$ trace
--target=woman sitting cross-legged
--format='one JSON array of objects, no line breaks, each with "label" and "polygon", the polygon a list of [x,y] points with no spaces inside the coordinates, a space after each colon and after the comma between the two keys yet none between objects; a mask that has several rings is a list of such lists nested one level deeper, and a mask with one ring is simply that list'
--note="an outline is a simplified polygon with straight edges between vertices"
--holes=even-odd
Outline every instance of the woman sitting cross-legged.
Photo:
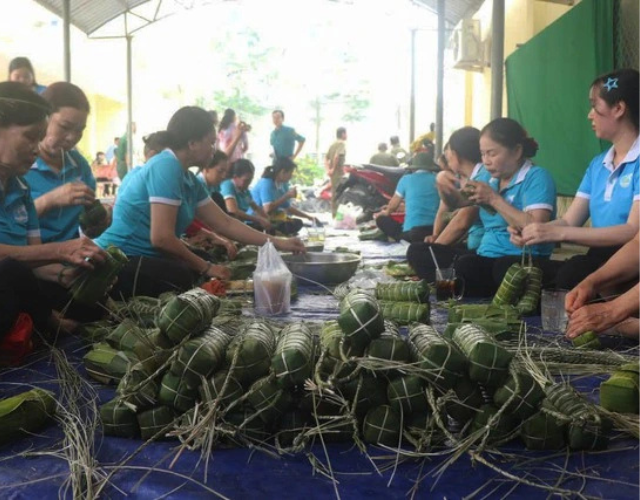
[{"label": "woman sitting cross-legged", "polygon": [[435,280],[435,266],[431,253],[433,252],[440,267],[449,268],[457,258],[463,255],[475,253],[480,243],[484,231],[477,206],[468,206],[457,209],[449,222],[445,224],[444,217],[453,210],[448,203],[455,208],[459,191],[465,187],[467,182],[477,180],[488,181],[490,176],[482,165],[479,145],[480,131],[472,127],[465,127],[453,132],[445,149],[445,153],[449,170],[444,170],[437,175],[437,186],[441,201],[436,215],[433,234],[425,238],[423,242],[412,243],[407,251],[407,260],[420,278],[431,282]]},{"label": "woman sitting cross-legged", "polygon": [[[564,216],[551,222],[530,224],[520,232],[518,227],[512,230],[514,243],[521,245],[537,245],[541,243],[572,242],[590,247],[587,254],[572,257],[559,267],[555,281],[556,288],[571,289],[588,275],[596,270],[637,233],[639,226],[640,183],[639,92],[639,72],[632,69],[621,69],[597,78],[592,84],[589,95],[592,107],[588,116],[596,136],[613,144],[611,148],[593,159],[585,174],[574,199]],[[592,227],[582,227],[590,217]]]},{"label": "woman sitting cross-legged", "polygon": [[[414,158],[410,167],[416,172],[403,176],[400,180],[393,196],[385,209],[375,214],[376,222],[379,229],[387,235],[397,241],[404,240],[411,242],[421,242],[427,236],[432,234],[434,222],[440,200],[436,186],[436,174],[438,167],[434,162],[432,152],[420,152]],[[393,219],[391,215],[399,206],[403,200],[405,204],[405,219],[402,225]]]},{"label": "woman sitting cross-legged", "polygon": [[291,206],[291,199],[295,199],[297,192],[295,187],[290,188],[289,182],[297,166],[292,160],[286,157],[280,157],[275,160],[273,166],[267,167],[261,178],[252,190],[252,197],[256,204],[268,215],[274,230],[285,235],[293,235],[298,233],[302,227],[303,223],[301,219],[289,217],[291,215],[301,217],[317,223],[315,218]]},{"label": "woman sitting cross-legged", "polygon": [[249,160],[241,159],[236,161],[232,164],[230,178],[221,183],[220,191],[224,198],[227,208],[229,214],[234,217],[260,230],[270,230],[272,227],[267,215],[253,200],[249,187],[253,179],[255,172],[255,167]]},{"label": "woman sitting cross-legged", "polygon": [[[112,226],[95,241],[104,248],[111,244],[119,247],[129,256],[129,263],[120,275],[111,295],[128,297],[137,294],[155,296],[170,290],[182,291],[193,287],[199,280],[212,277],[229,278],[229,269],[208,262],[189,250],[179,238],[195,217],[216,232],[232,240],[254,245],[263,245],[269,237],[226,215],[212,200],[202,184],[189,169],[190,166],[202,167],[212,161],[215,133],[211,115],[199,107],[183,107],[174,114],[167,127],[170,138],[170,147],[150,159],[129,181],[122,184],[114,209]],[[304,246],[299,239],[272,238],[274,245],[281,251],[304,252]]]},{"label": "woman sitting cross-legged", "polygon": [[[465,280],[465,295],[473,297],[488,297],[494,295],[507,270],[512,264],[521,260],[523,249],[510,242],[509,226],[522,228],[532,222],[547,222],[556,216],[556,193],[555,184],[551,176],[544,168],[534,165],[530,159],[536,154],[538,147],[536,142],[528,136],[522,126],[514,120],[506,118],[497,118],[484,127],[480,135],[480,148],[485,168],[491,177],[488,182],[468,181],[466,190],[472,190],[468,202],[458,193],[453,195],[458,197],[458,204],[462,206],[471,203],[479,206],[484,232],[476,255],[462,255],[454,264],[456,274]],[[534,258],[534,262],[544,269],[543,283],[550,279],[549,273],[544,273],[554,245],[535,245],[527,250]]]},{"label": "woman sitting cross-legged", "polygon": [[13,327],[21,312],[29,315],[37,331],[42,333],[53,332],[59,328],[69,330],[76,326],[75,320],[63,319],[61,313],[54,311],[53,302],[43,291],[41,283],[50,282],[57,285],[61,297],[69,301],[68,288],[84,269],[93,269],[93,263],[98,265],[106,259],[106,253],[86,238],[79,238],[42,244],[36,210],[29,187],[23,177],[28,172],[38,153],[38,145],[46,133],[48,116],[51,110],[49,103],[29,88],[18,82],[2,82],[0,86],[0,184],[3,195],[0,200],[0,336],[6,335]]}]

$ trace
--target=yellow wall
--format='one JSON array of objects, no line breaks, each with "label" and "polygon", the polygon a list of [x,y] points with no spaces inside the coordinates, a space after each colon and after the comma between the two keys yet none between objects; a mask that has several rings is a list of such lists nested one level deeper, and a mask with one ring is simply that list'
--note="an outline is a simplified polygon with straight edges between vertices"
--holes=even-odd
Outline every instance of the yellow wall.
[{"label": "yellow wall", "polygon": [[[538,0],[505,0],[505,28],[504,55],[505,59],[517,49],[519,45],[524,44],[569,10],[572,7]],[[484,126],[490,119],[491,95],[491,68],[487,65],[483,72],[470,72],[466,80],[472,82],[466,86],[465,105],[465,125],[480,127]],[[492,0],[486,0],[474,17],[481,21],[482,38],[485,43],[485,52],[488,63],[490,59],[491,35]],[[506,86],[503,80],[503,116],[507,111]]]},{"label": "yellow wall", "polygon": [[91,110],[84,135],[77,147],[86,158],[94,158],[98,151],[105,151],[109,145],[113,144],[113,138],[122,136],[126,129],[126,107],[125,103],[117,101],[105,96],[97,94],[87,95],[90,102]]}]

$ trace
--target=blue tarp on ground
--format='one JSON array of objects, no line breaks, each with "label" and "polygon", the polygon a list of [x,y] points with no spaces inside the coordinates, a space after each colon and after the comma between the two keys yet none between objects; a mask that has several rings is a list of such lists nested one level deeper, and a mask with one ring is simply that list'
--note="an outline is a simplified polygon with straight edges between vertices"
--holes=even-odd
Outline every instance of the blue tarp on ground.
[{"label": "blue tarp on ground", "polygon": [[[447,456],[401,462],[395,472],[388,470],[378,473],[372,462],[352,445],[327,444],[327,452],[337,484],[313,470],[307,454],[276,457],[257,450],[241,449],[215,449],[207,466],[202,462],[199,451],[184,451],[170,468],[177,451],[177,441],[165,441],[148,445],[111,478],[111,485],[106,488],[104,498],[157,498],[193,499],[214,497],[213,491],[231,499],[284,498],[325,499],[338,494],[345,499],[361,498],[376,499],[406,498],[412,487],[419,483],[415,498],[463,498],[485,485],[478,498],[500,498],[508,494],[512,498],[541,498],[546,492],[522,485],[518,487],[482,464],[472,464],[468,456],[464,456],[436,478],[434,472]],[[484,455],[517,476],[539,483],[558,484],[563,488],[578,491],[589,498],[638,499],[638,441],[627,438],[612,439],[609,451],[598,453],[536,453],[525,451],[519,441],[500,449],[505,455]],[[0,454],[0,498],[23,499],[56,499],[69,471],[68,462],[48,453],[60,450],[63,434],[59,425],[51,425],[38,436],[28,437],[4,446]],[[31,358],[26,366],[0,373],[2,393],[8,395],[23,391],[32,385],[58,391],[55,368],[50,356],[43,352]],[[320,289],[301,286],[299,300],[294,304],[290,318],[317,321],[335,318],[338,302],[330,295],[319,295]],[[98,432],[95,455],[97,472],[107,473],[138,449],[142,442],[110,437],[103,438]],[[357,244],[368,264],[404,257],[403,245],[368,242]],[[79,339],[65,338],[58,344],[82,375],[87,377],[80,359],[87,350]],[[393,453],[371,446],[369,451],[378,469],[393,463]],[[576,385],[583,391],[594,396],[601,377],[582,378]],[[327,239],[328,249],[346,242],[354,248],[354,237],[350,235]],[[94,384],[101,403],[113,398],[115,390]],[[446,322],[446,311],[435,309],[431,315],[435,324],[441,326]],[[322,446],[316,445],[308,451],[326,465],[327,459]],[[539,318],[531,318],[530,325],[539,327]],[[204,486],[205,470],[208,476]]]}]

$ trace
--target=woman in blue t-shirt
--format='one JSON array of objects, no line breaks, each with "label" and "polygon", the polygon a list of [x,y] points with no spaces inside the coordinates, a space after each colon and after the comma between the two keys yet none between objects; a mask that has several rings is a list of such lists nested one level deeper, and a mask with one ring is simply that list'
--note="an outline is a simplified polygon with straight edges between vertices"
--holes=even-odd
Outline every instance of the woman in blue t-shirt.
[{"label": "woman in blue t-shirt", "polygon": [[[114,208],[112,225],[95,241],[104,248],[111,244],[119,247],[129,256],[129,262],[119,277],[111,295],[127,297],[136,294],[156,296],[168,290],[182,291],[191,288],[201,279],[216,278],[227,279],[230,274],[228,269],[205,260],[188,249],[180,237],[196,217],[208,227],[231,240],[254,245],[263,245],[269,236],[252,229],[221,211],[213,201],[204,186],[188,168],[193,166],[202,167],[210,163],[214,151],[215,133],[211,115],[199,107],[183,107],[173,115],[167,127],[171,146],[152,158],[132,176],[128,176],[120,189]],[[299,239],[271,238],[278,250],[296,252],[305,250]]]},{"label": "woman in blue t-shirt", "polygon": [[482,164],[479,146],[480,131],[472,127],[465,127],[453,132],[445,148],[445,158],[450,171],[444,170],[437,175],[437,184],[440,201],[433,228],[433,234],[424,238],[423,242],[412,243],[407,252],[407,259],[418,276],[431,282],[435,280],[435,267],[430,249],[434,252],[439,266],[447,268],[461,255],[475,252],[480,243],[483,232],[482,224],[479,219],[479,207],[469,206],[458,209],[452,219],[445,226],[444,215],[456,208],[457,199],[451,193],[458,193],[469,180],[488,180],[488,176]]},{"label": "woman in blue t-shirt", "polygon": [[293,235],[298,233],[302,227],[303,223],[301,219],[288,217],[292,215],[305,218],[317,224],[317,219],[291,206],[291,200],[296,198],[297,192],[295,187],[291,188],[289,183],[297,166],[290,158],[280,157],[275,160],[273,165],[265,169],[262,177],[252,190],[252,196],[255,203],[266,213],[269,218],[274,230],[286,235]]},{"label": "woman in blue t-shirt", "polygon": [[38,144],[45,134],[50,107],[47,101],[24,85],[16,82],[1,82],[0,87],[0,186],[3,194],[0,198],[0,337],[11,331],[20,313],[27,313],[41,333],[54,333],[59,328],[70,330],[78,324],[55,312],[51,299],[44,294],[37,279],[50,282],[58,287],[59,295],[69,301],[67,290],[82,269],[91,269],[94,263],[104,262],[105,255],[103,251],[86,238],[42,244],[36,211],[28,184],[24,181],[23,177],[35,160],[38,153]]},{"label": "woman in blue t-shirt", "polygon": [[228,214],[227,206],[221,193],[220,185],[227,179],[230,167],[228,154],[218,149],[214,154],[210,163],[206,166],[198,173],[197,177],[204,185],[213,200],[224,212]]},{"label": "woman in blue t-shirt", "polygon": [[[571,242],[590,247],[586,255],[575,256],[564,263],[557,272],[555,284],[558,288],[571,289],[587,276],[599,268],[624,244],[633,238],[639,227],[639,204],[640,196],[639,163],[640,146],[639,135],[639,72],[632,69],[621,69],[598,77],[592,84],[589,96],[592,107],[588,116],[595,134],[600,139],[609,141],[614,144],[609,150],[595,157],[590,164],[573,201],[564,216],[552,222],[532,224],[524,228],[521,235],[517,229],[512,230],[514,243],[532,245],[543,243]],[[582,227],[590,217],[592,227]]]},{"label": "woman in blue t-shirt", "polygon": [[[530,159],[535,156],[538,146],[517,121],[507,118],[499,118],[492,121],[482,129],[480,136],[480,150],[485,168],[490,177],[487,181],[476,180],[467,182],[467,189],[472,189],[468,203],[458,194],[459,205],[472,204],[478,205],[484,232],[476,255],[463,255],[454,264],[457,275],[465,280],[465,295],[476,297],[486,297],[494,294],[511,264],[520,261],[523,249],[510,242],[509,226],[523,228],[532,222],[547,222],[556,216],[556,193],[555,184],[550,174],[544,169],[533,164]],[[553,245],[535,245],[530,249],[534,260],[542,266],[552,253]]]},{"label": "woman in blue t-shirt", "polygon": [[239,159],[232,164],[230,177],[220,185],[220,191],[225,201],[228,213],[235,218],[248,224],[260,230],[270,230],[272,227],[267,215],[255,202],[252,197],[249,186],[253,180],[255,173],[255,166],[249,160],[243,159]]},{"label": "woman in blue t-shirt", "polygon": [[[95,200],[96,181],[89,163],[75,148],[83,135],[90,110],[89,102],[84,92],[74,84],[66,82],[57,82],[48,86],[41,95],[50,104],[52,111],[48,124],[46,134],[39,144],[39,156],[25,176],[30,187],[38,216],[42,242],[45,243],[75,239],[80,236],[80,218],[85,208],[91,205]],[[82,321],[92,321],[104,317],[104,306],[87,307],[73,303],[67,310],[69,316]],[[40,285],[57,309],[65,308],[68,302],[67,294],[61,294],[58,284],[45,280]],[[91,233],[86,236],[95,237],[100,232]]]},{"label": "woman in blue t-shirt", "polygon": [[82,90],[75,85],[67,82],[57,82],[47,87],[42,95],[52,107],[52,113],[48,123],[46,135],[40,143],[38,158],[25,177],[30,185],[39,219],[43,242],[62,241],[77,238],[79,234],[79,219],[85,208],[94,202],[96,182],[89,163],[75,148],[83,135],[90,110],[88,99]]},{"label": "woman in blue t-shirt", "polygon": [[[413,159],[410,167],[414,172],[403,176],[398,183],[395,191],[386,208],[374,215],[378,228],[389,237],[397,241],[404,240],[414,243],[423,241],[425,237],[432,234],[434,222],[440,200],[436,186],[436,173],[440,169],[434,161],[434,153],[433,149],[428,152],[418,153]],[[405,205],[405,217],[402,225],[392,218],[391,214],[395,212],[403,201]]]}]

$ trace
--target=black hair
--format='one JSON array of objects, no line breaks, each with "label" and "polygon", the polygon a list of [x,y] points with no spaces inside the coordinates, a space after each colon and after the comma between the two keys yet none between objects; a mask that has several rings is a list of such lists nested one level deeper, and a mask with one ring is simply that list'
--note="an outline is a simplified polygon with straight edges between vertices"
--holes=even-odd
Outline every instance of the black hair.
[{"label": "black hair", "polygon": [[219,124],[219,130],[226,130],[233,123],[236,116],[236,112],[232,109],[228,108],[224,112],[223,116]]},{"label": "black hair", "polygon": [[26,126],[35,124],[47,118],[51,112],[51,106],[44,98],[23,84],[18,82],[7,81],[0,83],[0,128],[7,128],[11,126]]},{"label": "black hair", "polygon": [[431,132],[435,131],[435,128],[436,124],[432,122],[429,127],[430,127],[430,131],[433,131]]},{"label": "black hair", "polygon": [[200,107],[192,106],[185,106],[177,111],[171,118],[167,126],[167,132],[170,134],[169,139],[169,147],[173,149],[183,149],[187,147],[190,141],[196,141],[201,140],[206,136],[214,131],[213,119],[209,113]]},{"label": "black hair", "polygon": [[77,86],[71,83],[62,81],[51,84],[40,94],[51,104],[52,112],[56,112],[63,107],[68,107],[83,111],[90,112],[90,104],[84,92]]},{"label": "black hair", "polygon": [[151,150],[159,152],[163,150],[171,145],[171,134],[166,131],[159,131],[150,134],[142,138],[144,145],[144,153],[146,154]]},{"label": "black hair", "polygon": [[475,164],[481,162],[481,156],[479,144],[480,135],[480,131],[476,128],[468,126],[458,129],[450,136],[448,144],[449,149],[454,152],[460,159],[469,161]]},{"label": "black hair", "polygon": [[338,127],[336,131],[336,138],[340,139],[342,136],[342,135],[346,133],[346,128],[344,127]]},{"label": "black hair", "polygon": [[390,144],[395,146],[399,144],[399,137],[396,135],[390,137]]},{"label": "black hair", "polygon": [[280,109],[277,109],[272,112],[272,115],[276,113],[280,113],[284,121],[285,114],[283,113],[285,112]]},{"label": "black hair", "polygon": [[220,150],[216,150],[214,153],[212,158],[210,162],[204,169],[209,170],[207,169],[215,168],[221,163],[224,161],[229,159],[229,157],[224,151]]},{"label": "black hair", "polygon": [[248,173],[255,174],[255,168],[252,162],[246,159],[237,159],[233,164],[231,169],[232,173],[230,177],[241,177]]},{"label": "black hair", "polygon": [[484,127],[480,133],[480,136],[487,134],[496,142],[512,150],[519,145],[522,147],[522,156],[525,158],[531,158],[535,156],[539,148],[538,144],[533,138],[529,137],[526,131],[521,124],[514,120],[509,118],[498,118],[493,120]]},{"label": "black hair", "polygon": [[297,167],[296,163],[289,158],[286,157],[276,158],[273,165],[266,168],[265,169],[262,175],[262,178],[267,178],[275,180],[279,172],[284,171],[289,172],[293,172]]},{"label": "black hair", "polygon": [[33,76],[34,85],[36,85],[36,77],[35,72],[33,66],[31,62],[27,57],[19,56],[11,60],[9,65],[8,72],[9,77],[13,71],[24,68],[28,70]]},{"label": "black hair", "polygon": [[378,150],[381,151],[387,151],[388,147],[386,143],[384,142],[382,142],[378,144]]},{"label": "black hair", "polygon": [[639,71],[629,68],[622,68],[600,76],[593,81],[591,88],[598,87],[599,89],[598,95],[611,107],[620,102],[625,102],[629,118],[637,131],[639,128]]}]

